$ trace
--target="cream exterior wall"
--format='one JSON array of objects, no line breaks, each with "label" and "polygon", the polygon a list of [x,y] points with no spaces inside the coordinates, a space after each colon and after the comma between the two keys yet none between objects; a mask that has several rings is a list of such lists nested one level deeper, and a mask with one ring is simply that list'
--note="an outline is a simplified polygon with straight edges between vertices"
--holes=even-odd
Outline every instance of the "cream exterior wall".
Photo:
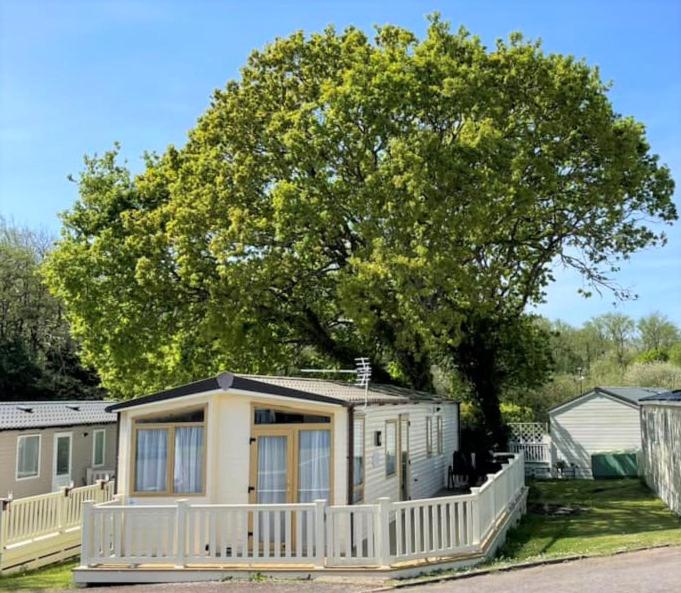
[{"label": "cream exterior wall", "polygon": [[550,412],[550,433],[554,449],[554,461],[561,460],[578,467],[582,476],[591,476],[591,454],[608,451],[637,450],[641,449],[641,432],[638,406],[625,403],[598,392],[593,392]]},{"label": "cream exterior wall", "polygon": [[681,515],[681,404],[657,402],[643,405],[641,409],[641,422],[643,439],[642,456],[642,464],[643,474],[648,485],[675,513]]},{"label": "cream exterior wall", "polygon": [[[171,401],[159,402],[121,411],[121,446],[119,452],[119,480],[117,484],[117,494],[130,496],[131,468],[130,450],[132,435],[131,428],[134,418],[162,411],[206,404],[208,408],[206,431],[206,483],[205,496],[190,496],[192,502],[235,504],[245,504],[249,503],[250,469],[252,404],[283,406],[331,415],[333,419],[334,490],[333,504],[345,504],[347,497],[347,408],[338,405],[296,401],[289,398],[268,396],[259,397],[232,392],[220,392],[190,396]],[[137,496],[129,499],[135,502],[151,503],[164,501],[170,497]]]},{"label": "cream exterior wall", "polygon": [[[115,469],[116,444],[116,423],[97,425],[80,425],[64,427],[54,427],[38,429],[0,431],[0,498],[11,492],[15,499],[51,492],[54,472],[54,435],[58,433],[72,433],[72,452],[71,479],[76,487],[86,485],[87,468],[93,467],[93,430],[102,429],[106,430],[105,451],[105,464],[100,467],[111,470]],[[18,437],[30,435],[41,435],[40,449],[39,476],[16,480]]]}]

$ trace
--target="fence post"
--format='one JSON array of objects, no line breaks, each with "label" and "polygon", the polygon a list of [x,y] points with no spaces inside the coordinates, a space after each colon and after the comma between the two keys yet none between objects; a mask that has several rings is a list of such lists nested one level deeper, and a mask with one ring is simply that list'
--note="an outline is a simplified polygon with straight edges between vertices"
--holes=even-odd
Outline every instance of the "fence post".
[{"label": "fence post", "polygon": [[59,490],[60,495],[57,501],[57,529],[59,533],[63,533],[65,530],[66,519],[68,499],[70,495],[70,490],[66,487],[61,487]]},{"label": "fence post", "polygon": [[90,555],[92,544],[93,500],[87,500],[83,502],[82,511],[81,542],[81,566],[86,567],[90,564]]},{"label": "fence post", "polygon": [[176,568],[182,568],[185,566],[186,542],[186,527],[187,523],[188,501],[187,499],[179,499],[177,502],[177,514],[176,518],[177,524],[177,545]]},{"label": "fence post", "polygon": [[323,568],[325,560],[325,552],[326,548],[324,523],[326,500],[322,499],[318,499],[314,501],[315,507],[315,557],[316,561],[315,563],[318,567]]},{"label": "fence post", "polygon": [[390,498],[386,497],[377,498],[377,504],[375,513],[376,521],[376,555],[379,566],[388,566],[390,553],[390,532],[389,514],[391,502]]},{"label": "fence post", "polygon": [[486,476],[490,484],[489,488],[491,501],[492,515],[493,520],[495,523],[498,515],[497,510],[497,504],[498,494],[496,491],[498,487],[498,484],[495,479],[496,474],[487,474]]},{"label": "fence post", "polygon": [[472,541],[472,545],[479,545],[481,541],[480,506],[480,487],[471,487],[470,492],[474,498],[471,505]]}]

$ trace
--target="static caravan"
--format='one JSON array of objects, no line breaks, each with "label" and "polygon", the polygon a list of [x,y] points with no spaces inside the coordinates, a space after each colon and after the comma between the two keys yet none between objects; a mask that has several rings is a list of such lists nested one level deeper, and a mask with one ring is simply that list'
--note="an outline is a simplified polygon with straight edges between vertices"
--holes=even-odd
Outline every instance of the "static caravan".
[{"label": "static caravan", "polygon": [[674,512],[681,515],[681,390],[645,397],[641,400],[642,454],[643,474],[648,485],[670,508]]},{"label": "static caravan", "polygon": [[592,478],[592,454],[620,451],[639,451],[641,447],[641,431],[639,413],[640,402],[642,398],[660,393],[666,390],[655,388],[627,387],[596,387],[590,391],[555,407],[549,411],[550,425],[550,434],[553,445],[553,466],[558,462],[562,462],[572,469],[577,477]]},{"label": "static caravan", "polygon": [[77,487],[92,483],[96,479],[114,475],[116,447],[115,414],[105,411],[112,401],[48,401],[0,402],[0,498],[11,494],[15,499],[48,493],[72,484]]},{"label": "static caravan", "polygon": [[191,498],[192,502],[213,504],[282,503],[310,502],[322,498],[335,505],[374,501],[383,496],[396,501],[433,496],[445,487],[447,467],[459,445],[459,404],[435,395],[392,386],[370,385],[368,389],[341,381],[222,373],[214,377],[113,405],[108,410],[119,413],[119,442],[117,494],[133,504],[158,502],[170,498]]}]

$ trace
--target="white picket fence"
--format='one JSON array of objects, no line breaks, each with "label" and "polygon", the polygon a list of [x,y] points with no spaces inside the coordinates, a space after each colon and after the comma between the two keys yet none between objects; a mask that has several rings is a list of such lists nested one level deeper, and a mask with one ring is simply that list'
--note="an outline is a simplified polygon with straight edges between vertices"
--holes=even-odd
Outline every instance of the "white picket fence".
[{"label": "white picket fence", "polygon": [[104,504],[84,503],[81,568],[160,564],[174,566],[280,564],[312,565],[318,568],[350,565],[376,567],[425,558],[439,558],[481,550],[522,494],[524,487],[524,461],[522,455],[510,455],[510,459],[480,487],[465,495],[397,502],[382,497],[374,504],[327,506],[323,499],[312,503],[257,505],[190,504],[186,499],[167,504],[122,504],[121,499]]},{"label": "white picket fence", "polygon": [[0,503],[0,573],[8,573],[28,568],[34,568],[77,555],[79,550],[82,514],[85,501],[95,501],[103,503],[112,499],[114,490],[114,482],[100,482],[92,485],[70,489],[64,488],[56,492],[13,500]]},{"label": "white picket fence", "polygon": [[538,463],[551,464],[551,447],[550,443],[528,443],[510,442],[509,445],[511,452],[524,454],[526,463]]}]

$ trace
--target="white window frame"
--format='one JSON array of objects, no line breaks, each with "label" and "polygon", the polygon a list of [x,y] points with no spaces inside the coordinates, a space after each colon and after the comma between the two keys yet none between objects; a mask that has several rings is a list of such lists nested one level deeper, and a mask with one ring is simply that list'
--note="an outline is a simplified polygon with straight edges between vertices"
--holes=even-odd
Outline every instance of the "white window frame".
[{"label": "white window frame", "polygon": [[[40,477],[42,446],[42,435],[39,433],[36,434],[22,435],[17,436],[16,458],[15,479],[17,481],[36,479]],[[32,438],[34,437],[38,437],[38,462],[37,473],[34,475],[19,477],[19,472],[20,444],[21,440],[28,438]]]},{"label": "white window frame", "polygon": [[[101,467],[105,466],[106,462],[106,429],[94,429],[93,432],[92,460],[92,467]],[[96,462],[96,449],[97,435],[102,433],[102,462],[98,464]]]},{"label": "white window frame", "polygon": [[444,454],[444,421],[442,415],[436,415],[436,447],[437,455],[440,456]]},{"label": "white window frame", "polygon": [[426,453],[428,458],[433,456],[433,416],[426,416]]}]

